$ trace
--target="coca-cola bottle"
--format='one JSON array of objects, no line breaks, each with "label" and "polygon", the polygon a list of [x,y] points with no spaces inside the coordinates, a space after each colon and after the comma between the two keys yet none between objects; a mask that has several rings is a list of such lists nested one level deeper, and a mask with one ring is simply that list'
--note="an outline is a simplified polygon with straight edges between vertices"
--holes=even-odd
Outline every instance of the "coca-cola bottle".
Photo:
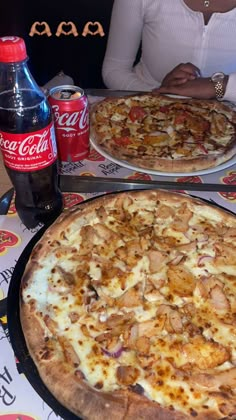
[{"label": "coca-cola bottle", "polygon": [[58,187],[57,149],[51,108],[45,95],[39,87],[32,76],[27,65],[28,59],[24,40],[15,36],[0,37],[0,145],[6,170],[16,191],[15,205],[20,218],[27,228],[32,228],[41,223],[47,224],[54,220],[61,212],[63,204],[62,195]]}]

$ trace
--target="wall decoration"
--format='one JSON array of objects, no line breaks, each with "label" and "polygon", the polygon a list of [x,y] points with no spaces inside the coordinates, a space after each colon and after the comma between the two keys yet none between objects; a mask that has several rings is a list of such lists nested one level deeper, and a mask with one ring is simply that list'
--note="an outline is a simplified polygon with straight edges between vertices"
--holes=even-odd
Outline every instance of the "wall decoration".
[{"label": "wall decoration", "polygon": [[[68,36],[72,34],[76,38],[79,34],[75,24],[71,21],[65,22],[67,21],[61,21],[58,26],[55,34],[58,38],[62,35]],[[83,37],[90,35],[94,36],[99,35],[103,38],[105,35],[102,24],[97,21],[93,22],[89,20],[84,26],[82,34]],[[32,24],[30,31],[29,36],[33,37],[35,35],[42,35],[46,34],[49,38],[52,34],[50,28],[47,22],[43,21],[41,22],[37,21]]]},{"label": "wall decoration", "polygon": [[52,34],[49,26],[47,22],[43,21],[41,22],[37,21],[33,23],[30,30],[29,36],[33,37],[35,34],[40,36],[45,34],[49,37],[53,35]]},{"label": "wall decoration", "polygon": [[79,36],[78,35],[77,29],[74,23],[71,21],[67,22],[63,21],[61,21],[57,28],[56,35],[58,37],[62,34],[67,36],[72,34],[75,37]]}]

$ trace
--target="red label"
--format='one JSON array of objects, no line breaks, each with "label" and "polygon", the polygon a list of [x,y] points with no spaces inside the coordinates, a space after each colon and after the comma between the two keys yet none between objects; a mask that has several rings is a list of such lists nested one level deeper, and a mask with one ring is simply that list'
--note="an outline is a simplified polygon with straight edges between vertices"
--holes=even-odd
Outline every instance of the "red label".
[{"label": "red label", "polygon": [[180,182],[186,183],[184,182],[197,183],[202,183],[202,179],[198,176],[184,176],[186,177],[176,178],[177,182],[182,183]]},{"label": "red label", "polygon": [[134,173],[126,178],[131,179],[149,180],[152,180],[151,176],[147,174],[143,173],[135,172]]},{"label": "red label", "polygon": [[91,149],[89,155],[87,159],[91,161],[105,161],[105,158],[99,153],[94,149]]},{"label": "red label", "polygon": [[64,202],[64,209],[70,208],[71,207],[82,202],[84,200],[83,196],[77,193],[65,193],[63,194]]},{"label": "red label", "polygon": [[30,133],[16,134],[0,131],[0,147],[3,156],[4,162],[7,167],[16,171],[29,172],[39,170],[45,168],[53,163],[57,157],[57,151],[54,126],[52,122],[46,127],[38,131]]},{"label": "red label", "polygon": [[12,232],[4,230],[0,230],[0,255],[3,254],[5,254],[7,250],[7,248],[13,247],[17,245],[21,242],[20,238],[15,234]]},{"label": "red label", "polygon": [[[223,183],[224,184],[231,185],[235,185],[236,183],[236,171],[235,170],[227,172],[226,176],[220,178]],[[231,202],[235,202],[236,200],[236,193],[234,192],[219,192],[218,194],[225,199]]]},{"label": "red label", "polygon": [[63,104],[61,104],[61,108],[57,104],[52,106],[54,117],[55,125],[59,156],[60,160],[65,161],[77,161],[83,159],[88,156],[89,152],[89,115],[88,108],[85,103],[85,105],[83,108],[76,111],[71,111],[71,112],[63,110]]}]

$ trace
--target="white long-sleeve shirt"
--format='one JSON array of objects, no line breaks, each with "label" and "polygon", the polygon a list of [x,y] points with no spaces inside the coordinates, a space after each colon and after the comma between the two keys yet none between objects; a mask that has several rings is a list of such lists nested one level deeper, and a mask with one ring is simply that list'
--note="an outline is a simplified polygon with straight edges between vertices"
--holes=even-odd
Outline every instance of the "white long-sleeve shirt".
[{"label": "white long-sleeve shirt", "polygon": [[[224,99],[236,102],[236,8],[224,13],[213,13],[207,25],[205,25],[203,14],[192,10],[185,4],[184,0],[115,0],[112,13],[107,48],[103,64],[102,72],[104,82],[108,88],[117,89],[148,91],[160,86],[162,79],[176,66],[181,63],[191,62],[200,68],[202,77],[209,77],[215,72],[221,71],[230,76],[225,93]],[[141,41],[142,45],[142,52],[140,62],[134,67],[134,61]]]}]

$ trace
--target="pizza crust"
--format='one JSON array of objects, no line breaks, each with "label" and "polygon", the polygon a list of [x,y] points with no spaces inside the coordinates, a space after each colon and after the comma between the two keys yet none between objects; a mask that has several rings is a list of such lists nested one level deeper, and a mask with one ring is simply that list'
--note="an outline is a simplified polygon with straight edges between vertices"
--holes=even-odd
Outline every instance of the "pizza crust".
[{"label": "pizza crust", "polygon": [[145,169],[154,170],[162,172],[177,173],[185,173],[199,171],[216,167],[226,162],[235,156],[236,152],[236,145],[229,150],[216,156],[210,156],[192,159],[184,159],[186,160],[178,159],[170,160],[158,158],[146,157],[138,158],[134,156],[127,156],[127,160],[125,159],[126,155],[126,149],[122,149],[121,147],[110,147],[107,145],[103,148],[107,152],[112,156],[114,156],[122,161],[125,161],[132,165]]},{"label": "pizza crust", "polygon": [[[28,263],[22,280],[21,291],[20,314],[22,327],[29,352],[43,381],[55,398],[71,411],[84,419],[93,420],[101,420],[105,418],[109,418],[130,420],[151,418],[161,420],[185,420],[195,417],[199,420],[211,419],[218,420],[220,414],[209,407],[202,410],[193,410],[187,413],[182,412],[171,407],[164,407],[140,394],[140,387],[128,387],[110,392],[105,392],[91,387],[80,369],[80,364],[71,363],[71,359],[60,337],[54,336],[53,327],[49,331],[45,324],[45,318],[40,317],[37,309],[37,301],[27,298],[35,281],[35,277],[45,264],[47,257],[56,244],[60,247],[61,240],[72,232],[78,232],[82,226],[90,225],[93,217],[101,209],[111,208],[115,213],[132,204],[136,205],[140,200],[144,203],[150,203],[150,208],[156,202],[171,209],[187,205],[188,211],[203,215],[210,214],[212,219],[219,227],[227,225],[233,232],[236,227],[235,216],[220,209],[209,206],[198,199],[193,199],[186,195],[157,190],[149,191],[113,194],[97,198],[93,202],[81,204],[78,208],[69,209],[65,214],[61,215],[45,233],[34,249]],[[222,399],[225,405],[221,412],[230,419],[236,415],[236,407],[235,400],[226,389],[223,393],[217,392],[216,401]]]}]

